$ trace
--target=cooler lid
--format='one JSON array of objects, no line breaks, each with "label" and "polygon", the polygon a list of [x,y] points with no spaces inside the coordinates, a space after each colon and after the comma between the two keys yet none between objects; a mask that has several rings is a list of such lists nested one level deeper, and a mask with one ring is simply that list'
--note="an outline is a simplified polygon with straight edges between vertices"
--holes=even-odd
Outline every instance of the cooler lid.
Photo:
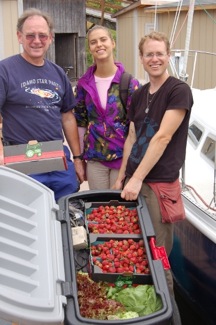
[{"label": "cooler lid", "polygon": [[42,184],[27,176],[21,173],[6,167],[0,165],[0,318],[22,324],[30,325],[39,324],[60,324],[64,319],[64,304],[66,304],[66,299],[62,294],[62,284],[65,280],[64,266],[62,245],[61,224],[56,218],[59,207],[55,202],[53,192]]}]

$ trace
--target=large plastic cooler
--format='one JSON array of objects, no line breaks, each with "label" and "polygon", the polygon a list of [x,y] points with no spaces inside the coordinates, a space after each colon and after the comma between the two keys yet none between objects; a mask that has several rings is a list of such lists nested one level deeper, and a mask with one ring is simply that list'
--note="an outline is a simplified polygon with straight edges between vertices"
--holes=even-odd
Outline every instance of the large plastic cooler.
[{"label": "large plastic cooler", "polygon": [[150,217],[144,201],[140,196],[134,203],[137,209],[143,238],[147,252],[150,271],[150,282],[154,284],[156,291],[161,297],[163,305],[162,309],[150,315],[132,319],[109,321],[104,321],[84,318],[80,315],[77,297],[77,289],[73,247],[69,214],[69,203],[74,200],[81,199],[86,203],[102,202],[107,205],[111,201],[116,201],[123,205],[127,202],[120,198],[120,191],[92,191],[80,192],[66,197],[55,203],[53,192],[43,185],[23,174],[5,167],[0,167],[0,318],[26,325],[51,324],[85,325],[120,324],[150,325],[157,324],[172,324],[173,307],[168,290],[161,259],[154,259],[158,251],[151,252],[150,242],[155,236]]}]

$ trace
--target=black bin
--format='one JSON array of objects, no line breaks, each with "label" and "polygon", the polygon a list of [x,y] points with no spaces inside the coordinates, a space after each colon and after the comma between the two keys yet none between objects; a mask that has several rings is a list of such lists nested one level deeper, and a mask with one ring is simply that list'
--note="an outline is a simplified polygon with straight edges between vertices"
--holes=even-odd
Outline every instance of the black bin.
[{"label": "black bin", "polygon": [[[164,267],[168,267],[168,261],[163,249],[155,246],[155,234],[147,208],[144,200],[140,196],[136,201],[128,202],[122,199],[119,191],[84,191],[62,198],[56,205],[53,192],[40,183],[21,173],[5,167],[0,166],[0,254],[1,258],[0,269],[0,318],[26,325],[50,324],[54,325],[67,324],[72,325],[133,324],[137,325],[166,324],[173,324],[173,304],[170,297],[164,273]],[[77,294],[77,259],[82,258],[82,254],[87,251],[88,261],[85,271],[89,272],[95,281],[115,282],[122,276],[137,284],[153,284],[156,292],[160,297],[162,302],[162,309],[149,315],[135,318],[120,320],[100,320],[83,317],[80,312]],[[99,241],[106,242],[113,238],[120,241],[131,238],[136,241],[143,239],[149,270],[148,274],[139,274],[135,272],[127,274],[104,273],[96,266],[90,263],[93,251],[88,247]],[[121,206],[128,209],[136,209],[140,229],[140,233],[126,233],[110,234],[90,233],[86,218],[87,213],[100,205],[109,206]],[[71,219],[71,208],[77,207],[77,202],[82,205],[81,209],[82,213],[79,220],[87,231],[88,249],[74,249]]]}]

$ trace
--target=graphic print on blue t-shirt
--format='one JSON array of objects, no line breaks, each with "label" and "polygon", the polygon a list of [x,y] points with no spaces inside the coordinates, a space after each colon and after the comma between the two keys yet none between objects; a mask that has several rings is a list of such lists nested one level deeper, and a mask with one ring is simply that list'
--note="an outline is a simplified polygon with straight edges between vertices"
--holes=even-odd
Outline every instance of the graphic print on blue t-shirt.
[{"label": "graphic print on blue t-shirt", "polygon": [[[39,78],[35,79],[32,79],[24,81],[21,82],[21,89],[24,89],[24,91],[32,95],[34,95],[38,96],[43,99],[47,100],[47,104],[52,103],[58,103],[61,99],[61,98],[58,93],[59,89],[61,89],[61,86],[57,83],[51,80],[43,78]],[[32,102],[32,98],[30,96],[29,100]],[[44,106],[44,101],[41,100],[41,102]],[[37,107],[39,104],[39,102],[37,102]],[[44,87],[45,84],[45,89]],[[33,101],[34,103],[34,98]]]},{"label": "graphic print on blue t-shirt", "polygon": [[44,89],[37,87],[31,88],[29,87],[24,90],[28,93],[38,96],[42,98],[45,98],[51,100],[52,103],[55,103],[60,101],[60,98],[57,92],[53,91],[49,89]]}]

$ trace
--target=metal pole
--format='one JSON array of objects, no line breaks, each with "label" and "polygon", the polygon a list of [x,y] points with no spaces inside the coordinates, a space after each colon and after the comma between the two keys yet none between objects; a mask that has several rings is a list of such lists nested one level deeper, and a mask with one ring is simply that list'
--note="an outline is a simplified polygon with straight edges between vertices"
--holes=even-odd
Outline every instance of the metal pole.
[{"label": "metal pole", "polygon": [[187,67],[188,57],[190,42],[191,32],[192,28],[193,18],[194,10],[195,0],[191,0],[190,3],[188,15],[187,33],[186,34],[185,49],[184,56],[183,69],[181,74],[180,75],[180,79],[184,80],[185,81],[187,80],[188,76],[186,73]]},{"label": "metal pole", "polygon": [[191,87],[193,87],[194,79],[196,65],[197,59],[197,52],[195,52],[195,57],[194,62],[192,75],[191,82]]}]

